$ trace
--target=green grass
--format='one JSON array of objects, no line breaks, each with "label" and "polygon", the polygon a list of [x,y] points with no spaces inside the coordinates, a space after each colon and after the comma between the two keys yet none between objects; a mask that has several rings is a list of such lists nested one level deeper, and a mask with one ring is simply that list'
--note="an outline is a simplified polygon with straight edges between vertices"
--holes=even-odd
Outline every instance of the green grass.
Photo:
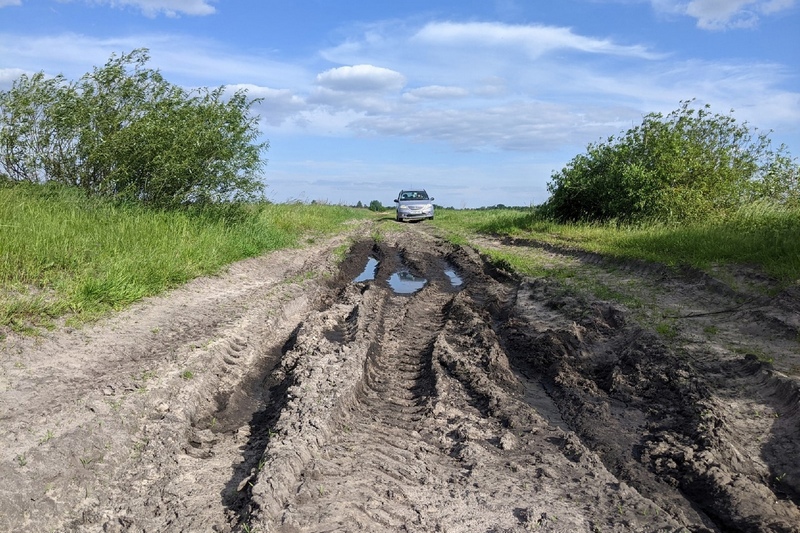
[{"label": "green grass", "polygon": [[703,269],[716,265],[737,264],[759,267],[782,284],[797,283],[800,276],[800,210],[758,204],[740,210],[727,218],[679,226],[657,224],[633,226],[619,226],[615,224],[559,224],[536,217],[535,211],[443,211],[437,214],[436,224],[447,232],[455,243],[468,239],[469,234],[486,233],[528,238],[568,247],[582,249],[621,258],[634,258],[657,262],[672,266],[688,265]]},{"label": "green grass", "polygon": [[154,211],[135,206],[120,206],[101,200],[86,198],[79,190],[60,187],[20,185],[0,188],[0,334],[5,327],[28,333],[53,325],[53,320],[66,315],[77,321],[90,320],[150,295],[154,295],[201,275],[214,273],[234,261],[282,248],[296,246],[316,235],[340,231],[342,223],[351,219],[369,217],[369,212],[340,206],[293,204],[252,204],[240,209],[222,208],[188,211]]}]

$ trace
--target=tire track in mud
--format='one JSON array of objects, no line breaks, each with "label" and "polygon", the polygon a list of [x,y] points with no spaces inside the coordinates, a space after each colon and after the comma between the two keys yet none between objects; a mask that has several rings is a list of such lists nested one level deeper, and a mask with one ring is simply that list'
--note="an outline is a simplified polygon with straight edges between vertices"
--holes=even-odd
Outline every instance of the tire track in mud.
[{"label": "tire track in mud", "polygon": [[[535,280],[521,284],[517,309],[504,329],[511,360],[527,375],[540,375],[564,420],[619,478],[627,481],[683,521],[691,530],[738,531],[800,531],[799,496],[800,417],[798,380],[778,372],[751,353],[743,357],[718,340],[704,342],[697,333],[698,324],[679,324],[674,339],[668,344],[634,323],[632,314],[619,305],[601,301],[555,281]],[[705,274],[675,271],[659,265],[625,264],[567,250],[569,257],[589,258],[577,272],[624,294],[630,271],[638,273],[637,285],[659,287],[644,299],[660,294],[665,301],[659,312],[670,315],[675,307],[692,310],[685,318],[702,317],[704,331],[720,331],[730,346],[760,348],[787,369],[797,368],[797,300],[791,297],[796,288],[789,287],[768,305],[764,297],[734,290]],[[558,247],[544,246],[554,264],[558,261]],[[748,307],[740,305],[742,301],[758,303]]]},{"label": "tire track in mud", "polygon": [[[341,381],[349,391],[322,416],[311,444],[278,422],[280,438],[293,439],[294,460],[281,463],[281,445],[265,450],[268,461],[255,486],[247,523],[281,531],[439,530],[446,531],[523,531],[535,528],[563,531],[748,531],[797,531],[800,517],[790,481],[778,488],[774,472],[795,471],[797,417],[792,412],[798,384],[786,380],[780,395],[782,406],[770,460],[751,460],[743,453],[761,450],[735,434],[736,424],[716,401],[726,390],[753,393],[768,380],[768,368],[726,364],[717,368],[672,352],[657,336],[634,324],[623,307],[573,293],[559,283],[536,279],[520,282],[489,266],[468,249],[414,236],[380,244],[364,242],[353,247],[350,260],[364,266],[369,255],[381,261],[374,280],[363,285],[347,285],[333,301],[345,307],[338,318],[328,317],[328,332],[309,323],[299,361],[315,352],[329,352],[319,339],[334,340],[354,357],[357,370]],[[439,279],[411,297],[395,295],[385,281],[403,262],[419,276]],[[440,272],[450,262],[465,279],[464,288],[449,291]],[[302,409],[281,413],[281,419],[293,422],[308,416]],[[318,385],[294,372],[295,386],[320,390]],[[722,371],[729,366],[727,378],[708,382],[708,374]]]},{"label": "tire track in mud", "polygon": [[[414,224],[374,241],[368,227],[353,230],[347,257],[337,267],[331,257],[343,237],[306,252],[291,251],[255,261],[255,271],[233,267],[231,276],[203,281],[158,302],[144,314],[119,317],[110,330],[94,329],[98,342],[59,336],[38,352],[18,351],[40,366],[48,366],[45,351],[64,347],[92,372],[68,369],[75,390],[37,400],[35,388],[58,378],[48,371],[39,381],[10,374],[22,400],[0,420],[14,428],[13,441],[4,454],[0,526],[22,531],[416,531],[420,532],[627,531],[800,531],[800,398],[797,379],[760,360],[696,338],[697,326],[678,331],[678,342],[669,343],[634,321],[638,316],[622,305],[595,298],[567,280],[521,279],[494,266],[469,247],[455,246],[434,235],[427,224]],[[698,313],[738,305],[743,295],[707,280],[686,284],[659,265],[608,266],[602,257],[590,256],[582,274],[612,285],[618,274],[671,298],[669,312]],[[796,332],[793,296],[780,293],[776,308],[742,309],[750,330]],[[38,443],[22,414],[29,410],[53,420],[52,405],[64,414],[54,438]],[[13,454],[26,453],[31,465],[12,464]],[[771,349],[782,350],[792,341],[781,335]],[[736,325],[720,324],[721,335],[735,335]],[[563,259],[556,249],[546,249],[554,266]],[[781,354],[783,367],[790,368],[792,355]],[[768,338],[740,339],[745,346]]]},{"label": "tire track in mud", "polygon": [[[358,269],[343,269],[344,285],[317,316],[309,317],[299,330],[295,347],[286,355],[283,366],[292,383],[252,492],[249,513],[243,516],[242,528],[285,531],[525,531],[535,528],[554,531],[622,531],[678,528],[678,524],[654,503],[615,478],[573,433],[548,422],[523,398],[523,386],[511,367],[494,328],[514,302],[513,283],[505,287],[486,274],[487,266],[474,253],[421,235],[397,238],[393,243],[355,245],[348,260],[361,267],[370,255],[380,260],[374,281],[352,284]],[[423,290],[408,296],[395,294],[387,282],[398,268],[430,280]],[[451,265],[465,281],[457,288],[444,271]],[[528,388],[542,388],[535,380]]]}]

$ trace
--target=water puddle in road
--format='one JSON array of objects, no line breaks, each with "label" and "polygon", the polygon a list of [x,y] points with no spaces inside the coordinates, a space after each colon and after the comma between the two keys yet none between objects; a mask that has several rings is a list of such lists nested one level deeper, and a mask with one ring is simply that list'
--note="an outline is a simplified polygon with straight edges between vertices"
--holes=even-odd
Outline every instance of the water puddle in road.
[{"label": "water puddle in road", "polygon": [[416,276],[407,271],[397,271],[389,279],[389,284],[393,291],[398,294],[412,294],[422,289],[427,283],[427,279]]},{"label": "water puddle in road", "polygon": [[366,265],[362,273],[353,280],[354,284],[355,283],[374,280],[379,263],[379,261],[373,257],[369,257]]},{"label": "water puddle in road", "polygon": [[453,268],[448,268],[443,271],[448,277],[450,281],[453,288],[457,288],[463,285],[463,280],[456,272]]}]

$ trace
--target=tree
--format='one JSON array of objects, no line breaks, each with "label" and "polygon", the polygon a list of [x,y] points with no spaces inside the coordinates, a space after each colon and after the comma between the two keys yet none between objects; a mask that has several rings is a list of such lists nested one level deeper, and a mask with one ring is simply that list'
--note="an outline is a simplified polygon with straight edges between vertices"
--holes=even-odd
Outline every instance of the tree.
[{"label": "tree", "polygon": [[586,153],[574,157],[564,169],[552,175],[548,186],[551,196],[544,206],[547,213],[561,221],[602,220],[638,221],[648,219],[671,221],[699,219],[728,212],[746,203],[761,199],[784,203],[797,201],[800,196],[797,164],[788,155],[784,146],[773,152],[767,134],[753,132],[744,124],[738,124],[731,115],[711,114],[708,105],[698,110],[691,108],[691,102],[682,102],[680,108],[666,116],[656,113],[645,116],[641,125],[631,129],[618,138],[610,137],[606,143],[589,144]]},{"label": "tree", "polygon": [[384,208],[381,202],[377,200],[372,200],[369,205],[369,209],[372,211],[379,212],[384,210]]},{"label": "tree", "polygon": [[225,88],[186,90],[167,82],[158,71],[145,67],[149,57],[145,48],[111,58],[104,66],[84,75],[78,82],[66,82],[63,77],[48,79],[41,73],[17,80],[10,91],[0,93],[0,168],[14,181],[54,181],[83,188],[89,194],[100,195],[162,207],[253,198],[263,190],[258,173],[263,166],[261,155],[268,147],[268,142],[258,143],[257,117],[251,116],[251,108],[258,100],[249,100],[243,90],[227,95]]}]

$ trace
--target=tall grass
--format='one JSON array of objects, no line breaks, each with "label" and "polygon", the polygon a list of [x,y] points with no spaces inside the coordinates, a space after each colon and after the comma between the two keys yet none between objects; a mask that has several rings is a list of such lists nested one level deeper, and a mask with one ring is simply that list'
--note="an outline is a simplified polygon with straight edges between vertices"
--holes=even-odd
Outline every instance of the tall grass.
[{"label": "tall grass", "polygon": [[635,258],[671,265],[690,265],[704,270],[713,265],[738,264],[758,267],[781,283],[790,284],[800,282],[800,211],[764,203],[755,203],[724,218],[680,225],[646,224],[625,226],[614,224],[558,224],[538,216],[535,210],[526,213],[503,211],[453,211],[437,214],[437,224],[463,240],[465,231],[524,237],[606,254],[621,258]]},{"label": "tall grass", "polygon": [[340,222],[369,215],[364,211],[339,206],[252,204],[239,209],[223,208],[188,211],[155,211],[136,206],[122,206],[86,197],[77,189],[46,186],[0,187],[0,334],[3,327],[22,329],[48,325],[54,318],[69,314],[79,320],[92,319],[112,309],[119,309],[143,297],[156,294],[198,276],[213,273],[235,261],[277,249],[297,245],[304,234],[337,232]]}]

